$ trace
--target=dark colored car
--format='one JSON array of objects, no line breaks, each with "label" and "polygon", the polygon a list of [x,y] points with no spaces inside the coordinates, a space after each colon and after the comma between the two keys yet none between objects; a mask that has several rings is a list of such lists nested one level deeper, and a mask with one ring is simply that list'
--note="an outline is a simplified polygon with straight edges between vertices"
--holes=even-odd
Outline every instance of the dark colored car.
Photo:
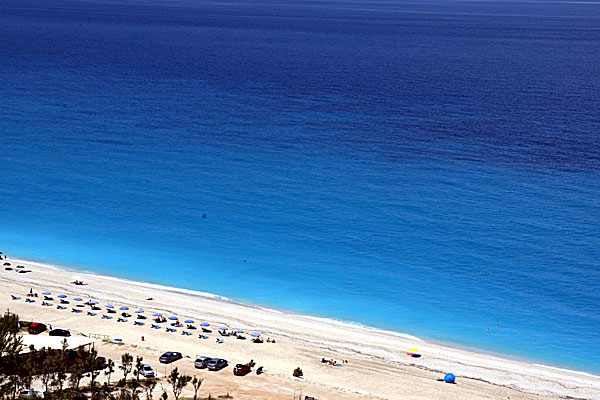
[{"label": "dark colored car", "polygon": [[228,365],[228,364],[227,360],[223,359],[217,359],[215,358],[210,360],[207,364],[207,368],[212,371],[217,371],[222,369]]},{"label": "dark colored car", "polygon": [[49,332],[50,337],[51,336],[57,336],[70,337],[71,335],[69,331],[64,329],[55,329]]},{"label": "dark colored car", "polygon": [[45,331],[47,328],[45,324],[41,323],[33,323],[29,325],[28,332],[30,334],[38,334]]},{"label": "dark colored car", "polygon": [[159,362],[162,363],[171,363],[178,360],[183,358],[182,354],[179,352],[165,352],[164,354],[159,357]]},{"label": "dark colored car", "polygon": [[251,369],[250,365],[246,364],[238,364],[234,367],[233,371],[234,375],[241,376],[245,375],[249,373]]}]

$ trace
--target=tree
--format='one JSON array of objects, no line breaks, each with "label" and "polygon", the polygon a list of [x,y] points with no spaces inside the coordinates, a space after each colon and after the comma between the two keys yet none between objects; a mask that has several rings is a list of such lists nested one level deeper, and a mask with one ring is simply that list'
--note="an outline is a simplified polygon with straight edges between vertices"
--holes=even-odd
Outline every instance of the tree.
[{"label": "tree", "polygon": [[177,367],[170,374],[168,379],[168,383],[172,385],[172,387],[175,399],[178,400],[184,387],[192,380],[191,376],[180,375]]},{"label": "tree", "polygon": [[89,352],[85,365],[87,371],[89,371],[90,382],[90,386],[93,391],[97,390],[96,389],[96,379],[100,373],[99,364],[97,357],[97,351],[93,347]]},{"label": "tree", "polygon": [[152,400],[153,394],[153,392],[157,384],[156,379],[152,378],[143,381],[143,386],[146,393],[146,399],[148,400]]},{"label": "tree", "polygon": [[192,384],[194,388],[194,395],[193,400],[197,400],[197,394],[200,387],[204,380],[204,379],[198,377],[194,375],[192,382]]},{"label": "tree", "polygon": [[114,371],[114,369],[115,365],[113,360],[108,358],[107,363],[105,374],[107,377],[107,385],[110,386],[110,379],[111,375]]},{"label": "tree", "polygon": [[143,364],[143,357],[139,356],[136,356],[136,359],[134,373],[136,375],[136,379],[139,381],[140,378],[139,377],[142,370]]},{"label": "tree", "polygon": [[126,353],[121,355],[121,365],[119,368],[123,371],[124,377],[123,379],[126,383],[128,374],[131,372],[133,364],[133,356],[128,353]]},{"label": "tree", "polygon": [[5,357],[19,354],[22,349],[22,338],[16,335],[20,327],[18,316],[7,311],[1,319],[0,317],[0,357]]}]

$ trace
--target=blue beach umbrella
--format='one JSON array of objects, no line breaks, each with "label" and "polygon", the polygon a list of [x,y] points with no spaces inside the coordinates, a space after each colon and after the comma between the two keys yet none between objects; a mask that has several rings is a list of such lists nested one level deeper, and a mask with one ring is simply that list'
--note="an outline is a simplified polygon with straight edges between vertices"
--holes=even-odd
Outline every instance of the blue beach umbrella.
[{"label": "blue beach umbrella", "polygon": [[104,307],[111,309],[115,308],[114,307],[114,305],[110,304],[108,304]]},{"label": "blue beach umbrella", "polygon": [[167,318],[170,320],[178,320],[178,317],[174,316],[171,316]]},{"label": "blue beach umbrella", "polygon": [[139,309],[133,312],[137,313],[144,313],[144,310],[140,309]]},{"label": "blue beach umbrella", "polygon": [[455,375],[451,373],[449,373],[445,375],[444,380],[447,383],[455,383]]},{"label": "blue beach umbrella", "polygon": [[238,333],[243,333],[244,331],[240,329],[237,329],[233,332]]},{"label": "blue beach umbrella", "polygon": [[210,324],[206,322],[203,322],[198,325],[205,327],[210,326]]},{"label": "blue beach umbrella", "polygon": [[122,306],[118,309],[121,310],[129,310],[129,307],[125,306]]},{"label": "blue beach umbrella", "polygon": [[79,297],[77,297],[72,300],[76,301],[82,301],[83,299]]},{"label": "blue beach umbrella", "polygon": [[42,291],[42,295],[51,295],[52,293],[48,291],[44,291],[43,293]]},{"label": "blue beach umbrella", "polygon": [[188,319],[183,322],[187,323],[191,324],[194,323],[194,320]]},{"label": "blue beach umbrella", "polygon": [[221,330],[228,330],[229,328],[225,326],[222,326],[218,328]]},{"label": "blue beach umbrella", "polygon": [[100,302],[94,300],[93,301],[89,301],[88,304],[92,305],[96,305]]},{"label": "blue beach umbrella", "polygon": [[261,335],[261,334],[256,332],[252,332],[250,335],[250,336],[255,337],[260,337]]},{"label": "blue beach umbrella", "polygon": [[163,315],[160,313],[153,313],[152,316],[158,317]]},{"label": "blue beach umbrella", "polygon": [[56,296],[59,298],[67,298],[67,295],[62,294],[60,295]]}]

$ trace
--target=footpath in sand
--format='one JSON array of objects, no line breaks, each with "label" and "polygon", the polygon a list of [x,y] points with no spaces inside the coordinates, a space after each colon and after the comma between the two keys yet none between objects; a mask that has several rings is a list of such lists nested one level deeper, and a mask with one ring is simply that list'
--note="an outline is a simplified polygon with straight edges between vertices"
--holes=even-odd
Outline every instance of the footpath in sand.
[{"label": "footpath in sand", "polygon": [[[51,324],[55,328],[69,329],[74,336],[96,334],[109,340],[99,339],[95,345],[100,354],[117,361],[124,352],[142,356],[161,376],[177,366],[183,373],[205,378],[199,395],[230,393],[234,399],[291,399],[300,393],[320,399],[543,399],[600,399],[600,377],[587,374],[524,363],[429,343],[413,337],[320,319],[243,305],[186,291],[55,268],[25,261],[8,259],[12,268],[22,264],[29,273],[20,273],[16,270],[0,270],[0,306],[19,315],[22,320]],[[165,332],[171,321],[162,324],[160,329],[151,328],[153,313],[193,320],[196,327],[203,321],[210,323],[209,339],[199,339],[200,329],[177,328],[177,332]],[[229,361],[229,366],[218,372],[194,369],[193,363],[196,355],[224,358]],[[232,375],[233,365],[252,360],[264,368],[265,374],[251,374],[241,377]],[[83,301],[96,300],[101,308],[94,317],[89,315],[90,307],[86,306],[80,314],[71,311],[76,305],[75,297],[81,297]],[[121,311],[104,320],[107,304],[129,307],[130,317],[127,322],[118,322]],[[185,358],[168,365],[160,364],[157,359],[164,351],[180,351]],[[221,325],[244,331],[245,340],[221,336],[216,332]],[[148,318],[143,326],[134,325],[136,309],[142,309]],[[456,385],[436,381],[450,371],[458,377]],[[52,292],[53,306],[42,306],[42,291]],[[59,294],[66,294],[67,309],[57,309]],[[252,343],[251,332],[259,332],[265,343]],[[24,302],[31,288],[38,296],[33,303]],[[407,355],[408,350],[417,347],[422,358],[413,358]],[[291,376],[296,367],[302,368],[304,375],[301,379]],[[320,362],[323,358],[336,360],[339,367]],[[84,281],[85,285],[71,284],[76,279]],[[190,385],[183,396],[193,395]],[[180,334],[183,330],[191,332],[190,336]],[[21,296],[19,300],[12,300],[11,295]],[[217,343],[216,338],[223,338],[223,343]],[[275,338],[276,344],[266,341]]]}]

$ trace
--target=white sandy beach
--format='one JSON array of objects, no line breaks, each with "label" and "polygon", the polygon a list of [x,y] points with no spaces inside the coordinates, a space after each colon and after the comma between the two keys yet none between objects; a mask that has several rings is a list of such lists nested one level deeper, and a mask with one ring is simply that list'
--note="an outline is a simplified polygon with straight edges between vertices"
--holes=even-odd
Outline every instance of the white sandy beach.
[{"label": "white sandy beach", "polygon": [[[199,393],[222,394],[228,392],[236,399],[292,399],[295,390],[318,399],[551,399],[559,398],[600,399],[600,377],[588,374],[525,363],[429,343],[413,337],[310,317],[285,313],[238,304],[191,292],[51,267],[26,261],[8,259],[12,266],[23,264],[31,273],[0,270],[0,306],[19,315],[21,319],[50,324],[54,327],[69,329],[73,335],[97,334],[122,339],[122,345],[100,340],[95,344],[100,354],[117,360],[124,351],[141,356],[158,372],[163,374],[176,365],[186,373],[206,378]],[[102,310],[95,316],[79,313],[71,313],[72,298],[78,296],[86,300],[97,300],[105,311],[104,304],[144,309],[149,318],[144,326],[134,326],[135,315],[124,323],[101,318]],[[189,336],[181,336],[181,329],[171,334],[163,329],[150,329],[150,314],[155,312],[178,316],[181,320],[190,319],[209,322],[213,331],[208,339],[198,339],[198,330]],[[71,303],[65,311],[56,309],[57,300],[52,307],[41,307],[42,295],[33,304],[24,301],[31,287],[34,292],[50,291],[55,296],[63,292]],[[230,366],[218,372],[194,369],[193,362],[196,354],[228,359]],[[232,376],[232,366],[252,359],[266,371],[260,377],[253,373],[243,377]],[[221,325],[244,330],[248,340],[226,337],[223,344],[216,343],[217,329]],[[158,363],[158,357],[167,350],[181,351],[185,358],[167,367]],[[276,343],[252,343],[247,333],[257,331],[264,337],[276,339]],[[435,381],[451,371],[457,378],[457,385]],[[336,367],[321,363],[322,358],[349,361]],[[421,359],[408,357],[407,350],[416,347],[422,355]],[[300,366],[305,374],[302,379],[292,377],[292,370]],[[71,283],[76,277],[87,284],[79,287]],[[21,300],[12,300],[10,294],[21,296]]]}]

